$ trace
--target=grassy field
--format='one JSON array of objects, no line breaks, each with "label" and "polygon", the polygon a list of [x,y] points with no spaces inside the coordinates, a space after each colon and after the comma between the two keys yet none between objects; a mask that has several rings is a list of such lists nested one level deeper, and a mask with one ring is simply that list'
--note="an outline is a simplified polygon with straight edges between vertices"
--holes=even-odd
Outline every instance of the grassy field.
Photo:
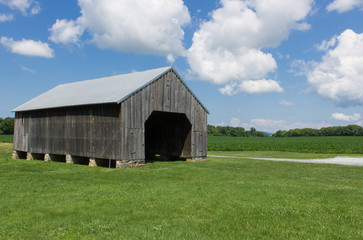
[{"label": "grassy field", "polygon": [[363,137],[293,137],[285,138],[269,137],[261,138],[227,137],[222,137],[208,136],[208,150],[211,151],[279,151],[303,153],[339,154],[363,154]]},{"label": "grassy field", "polygon": [[204,162],[191,163],[182,161],[149,163],[145,168],[119,170],[115,169],[97,168],[54,162],[15,160],[10,159],[12,144],[0,143],[0,239],[363,239],[363,167],[262,161],[243,159],[231,159],[209,158]]},{"label": "grassy field", "polygon": [[12,143],[13,141],[13,135],[1,135],[0,133],[0,143]]}]

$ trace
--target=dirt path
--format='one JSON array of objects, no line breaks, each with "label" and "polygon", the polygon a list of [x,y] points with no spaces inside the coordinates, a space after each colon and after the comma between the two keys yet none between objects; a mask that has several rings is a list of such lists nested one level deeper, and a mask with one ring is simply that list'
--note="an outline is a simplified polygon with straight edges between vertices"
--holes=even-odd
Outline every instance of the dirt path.
[{"label": "dirt path", "polygon": [[363,158],[339,157],[324,159],[314,159],[310,160],[296,159],[274,158],[265,158],[245,157],[228,156],[212,155],[208,155],[210,157],[225,158],[229,158],[250,159],[260,160],[279,161],[295,162],[310,163],[318,163],[333,164],[346,165],[363,166]]}]

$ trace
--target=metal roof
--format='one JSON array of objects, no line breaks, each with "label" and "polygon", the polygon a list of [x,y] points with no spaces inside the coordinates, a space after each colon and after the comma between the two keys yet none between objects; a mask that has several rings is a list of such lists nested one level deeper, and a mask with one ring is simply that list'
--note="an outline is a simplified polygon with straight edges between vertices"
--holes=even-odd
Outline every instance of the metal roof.
[{"label": "metal roof", "polygon": [[52,89],[32,99],[11,111],[16,112],[35,110],[54,108],[87,105],[113,103],[120,103],[134,93],[143,88],[173,68],[169,66],[170,67],[165,67],[156,69],[113,76],[104,78],[82,81],[59,85]]}]

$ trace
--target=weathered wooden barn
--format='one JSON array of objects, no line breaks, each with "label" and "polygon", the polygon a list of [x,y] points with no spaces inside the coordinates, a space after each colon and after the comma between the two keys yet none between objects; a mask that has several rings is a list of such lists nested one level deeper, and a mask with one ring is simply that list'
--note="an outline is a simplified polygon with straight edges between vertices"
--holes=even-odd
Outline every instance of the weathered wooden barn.
[{"label": "weathered wooden barn", "polygon": [[140,72],[136,72],[104,78],[77,82],[60,85],[14,109],[15,114],[14,147],[13,158],[37,159],[94,165],[113,166],[120,168],[130,167],[144,163],[158,155],[163,159],[170,159],[181,156],[196,160],[206,159],[207,155],[207,110],[193,93],[172,66]]}]

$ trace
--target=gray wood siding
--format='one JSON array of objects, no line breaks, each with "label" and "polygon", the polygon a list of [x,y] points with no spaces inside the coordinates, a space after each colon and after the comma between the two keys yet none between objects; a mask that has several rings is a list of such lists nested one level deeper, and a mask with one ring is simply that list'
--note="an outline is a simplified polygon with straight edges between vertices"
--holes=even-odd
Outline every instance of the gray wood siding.
[{"label": "gray wood siding", "polygon": [[67,154],[99,158],[105,158],[120,159],[120,146],[119,110],[119,106],[115,104],[109,105],[99,105],[69,108],[65,108],[24,112],[16,114],[15,124],[14,145],[14,150],[36,153]]},{"label": "gray wood siding", "polygon": [[183,156],[198,158],[207,156],[207,111],[194,96],[175,72],[171,70],[127,98],[119,105],[115,104],[93,105],[23,112],[16,113],[14,138],[14,150],[36,153],[67,154],[78,156],[123,160],[140,160],[145,159],[145,123],[153,111],[159,111],[185,114],[192,126],[191,131],[182,152]]}]

